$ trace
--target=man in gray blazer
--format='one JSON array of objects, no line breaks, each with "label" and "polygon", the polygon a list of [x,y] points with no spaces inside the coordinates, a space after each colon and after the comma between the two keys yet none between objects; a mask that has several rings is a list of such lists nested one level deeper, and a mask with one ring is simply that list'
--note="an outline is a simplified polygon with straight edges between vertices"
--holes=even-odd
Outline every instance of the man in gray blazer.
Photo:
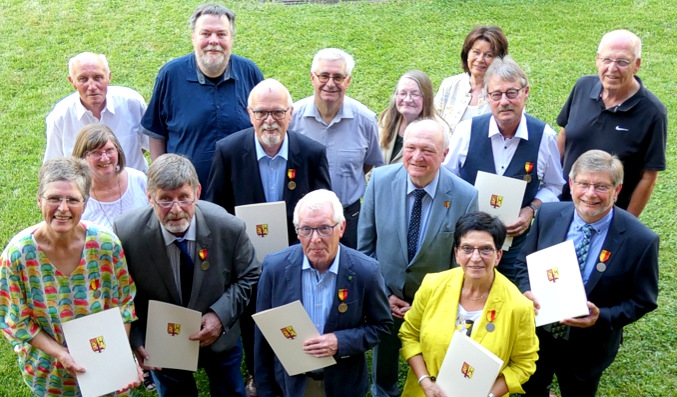
[{"label": "man in gray blazer", "polygon": [[[245,231],[245,224],[217,205],[199,200],[201,189],[194,166],[187,158],[174,154],[166,154],[157,158],[149,168],[147,189],[150,206],[131,211],[115,220],[114,229],[123,245],[130,273],[135,281],[137,289],[135,301],[138,320],[132,324],[130,339],[132,347],[141,363],[149,356],[144,349],[149,300],[156,300],[186,307],[202,312],[201,330],[189,338],[200,341],[199,367],[205,368],[210,384],[210,396],[245,396],[244,384],[240,369],[242,350],[239,340],[240,332],[238,320],[251,297],[252,289],[259,277],[260,265]],[[192,372],[172,369],[150,368],[160,396],[198,396],[197,389]]]},{"label": "man in gray blazer", "polygon": [[404,314],[409,310],[416,291],[427,273],[443,271],[453,267],[453,235],[457,219],[465,213],[477,211],[477,192],[475,188],[440,166],[448,151],[449,138],[441,124],[435,120],[427,119],[410,124],[404,132],[403,163],[374,169],[365,194],[358,226],[358,250],[377,259],[385,280],[391,309],[395,322],[391,334],[383,338],[375,349],[372,364],[372,396],[399,396],[397,381],[400,342],[397,336]]}]

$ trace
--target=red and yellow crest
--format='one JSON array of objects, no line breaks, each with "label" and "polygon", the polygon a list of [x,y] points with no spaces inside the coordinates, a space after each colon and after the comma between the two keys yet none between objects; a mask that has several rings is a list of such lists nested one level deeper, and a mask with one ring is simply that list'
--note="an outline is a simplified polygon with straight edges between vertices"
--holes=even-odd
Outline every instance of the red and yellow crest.
[{"label": "red and yellow crest", "polygon": [[256,234],[261,237],[264,237],[269,234],[268,228],[268,224],[258,224],[260,225],[256,225]]},{"label": "red and yellow crest", "polygon": [[490,200],[490,204],[493,208],[497,208],[502,206],[503,198],[503,196],[497,195],[493,195],[492,193]]},{"label": "red and yellow crest", "polygon": [[281,328],[281,331],[285,337],[286,338],[292,340],[296,338],[297,336],[297,334],[294,329],[293,326],[286,326],[288,327]]},{"label": "red and yellow crest", "polygon": [[602,250],[600,253],[599,260],[603,263],[607,261],[610,257],[611,253],[610,252],[606,250]]},{"label": "red and yellow crest", "polygon": [[102,353],[105,349],[106,348],[105,341],[103,336],[101,336],[94,338],[90,339],[90,344],[93,351],[98,353]]},{"label": "red and yellow crest", "polygon": [[464,362],[461,369],[461,373],[463,374],[465,378],[472,378],[474,372],[474,368],[471,366],[466,362]]},{"label": "red and yellow crest", "polygon": [[172,336],[175,336],[180,334],[180,330],[181,326],[179,323],[168,323],[167,326],[167,333]]},{"label": "red and yellow crest", "polygon": [[531,173],[531,172],[533,169],[533,162],[526,162],[525,164],[525,168],[524,168],[527,174]]},{"label": "red and yellow crest", "polygon": [[548,281],[550,281],[554,283],[558,278],[559,280],[559,272],[557,267],[553,267],[555,268],[549,269],[548,268],[547,272]]}]

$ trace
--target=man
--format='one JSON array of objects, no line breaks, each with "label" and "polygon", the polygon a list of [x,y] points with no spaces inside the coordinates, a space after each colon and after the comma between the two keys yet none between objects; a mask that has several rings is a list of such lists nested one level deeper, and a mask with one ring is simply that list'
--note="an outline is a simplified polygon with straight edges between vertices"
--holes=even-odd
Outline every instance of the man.
[{"label": "man", "polygon": [[44,160],[71,155],[77,135],[84,126],[93,123],[100,122],[106,125],[115,133],[124,151],[128,166],[147,173],[148,165],[142,153],[149,148],[148,138],[140,130],[140,121],[146,110],[146,103],[142,96],[130,88],[118,86],[110,86],[111,73],[105,55],[83,52],[69,59],[69,74],[68,79],[76,91],[58,102],[46,118],[46,146]]},{"label": "man", "polygon": [[145,134],[150,136],[151,156],[153,160],[165,152],[182,154],[190,159],[196,168],[200,182],[206,186],[215,144],[221,138],[251,126],[245,104],[250,90],[264,78],[254,62],[231,53],[235,31],[235,14],[224,6],[213,4],[204,4],[196,8],[190,20],[194,53],[170,61],[161,68],[158,74],[148,110],[141,123]]},{"label": "man", "polygon": [[544,204],[537,215],[520,256],[519,288],[539,309],[538,298],[531,294],[525,256],[567,240],[573,240],[576,247],[590,313],[583,317],[565,319],[558,324],[537,328],[540,348],[536,372],[524,386],[527,396],[548,396],[548,388],[555,373],[563,397],[591,397],[595,395],[603,371],[613,362],[622,339],[624,326],[637,320],[657,307],[659,237],[629,213],[613,205],[622,189],[623,167],[618,158],[600,150],[592,150],[583,154],[572,166],[568,180],[574,202]]},{"label": "man", "polygon": [[351,82],[351,74],[355,64],[351,55],[339,49],[333,48],[325,48],[317,53],[312,62],[310,75],[315,95],[299,100],[294,106],[297,111],[293,114],[290,128],[321,143],[326,146],[332,188],[339,198],[343,206],[347,224],[342,243],[351,248],[357,248],[357,225],[360,208],[360,200],[365,190],[365,174],[375,166],[384,164],[378,141],[378,128],[375,114],[359,102],[344,95]]},{"label": "man", "polygon": [[[666,169],[667,109],[643,84],[640,78],[636,76],[641,64],[641,40],[634,34],[626,30],[615,30],[604,35],[599,45],[596,64],[599,76],[590,75],[579,78],[556,121],[562,128],[558,136],[559,149],[563,156],[563,172],[568,175],[574,162],[581,154],[591,149],[601,149],[618,156],[623,164],[625,172],[624,187],[618,198],[617,205],[638,217],[650,199],[659,172]],[[566,185],[561,199],[571,201],[571,193]]]},{"label": "man", "polygon": [[425,274],[450,269],[453,264],[453,236],[457,219],[465,213],[477,211],[477,190],[466,182],[451,173],[441,165],[448,151],[449,139],[442,124],[435,120],[427,119],[412,123],[405,130],[403,149],[403,163],[375,169],[367,188],[359,221],[358,237],[358,250],[377,259],[385,280],[391,311],[395,321],[389,335],[384,338],[374,351],[372,365],[374,385],[371,392],[373,396],[400,396],[397,385],[400,342],[397,335],[405,314],[409,308]]},{"label": "man", "polygon": [[333,356],[338,363],[321,370],[289,377],[258,328],[256,332],[256,374],[259,396],[270,397],[275,395],[320,397],[357,396],[365,395],[368,390],[368,374],[365,352],[376,344],[392,323],[383,281],[376,261],[339,243],[346,224],[341,203],[332,191],[318,190],[305,195],[295,207],[294,222],[301,243],[266,257],[258,291],[257,311],[262,311],[300,300],[321,335],[304,341],[303,351],[316,357]]},{"label": "man", "polygon": [[[166,154],[153,161],[148,173],[148,195],[150,206],[133,211],[115,220],[114,230],[124,245],[129,270],[137,285],[136,308],[139,321],[133,323],[130,338],[131,344],[140,363],[149,356],[144,348],[149,299],[182,306],[202,312],[201,330],[189,338],[200,341],[199,367],[204,368],[209,379],[211,396],[245,396],[244,384],[240,371],[242,351],[238,341],[240,334],[238,319],[249,301],[253,286],[258,280],[260,267],[246,233],[244,223],[216,205],[200,200],[201,188],[194,167],[187,158],[173,154]],[[192,372],[172,369],[150,368],[160,396],[198,396]]]},{"label": "man", "polygon": [[240,131],[217,142],[209,179],[209,187],[205,199],[221,206],[229,212],[234,214],[234,207],[240,205],[285,200],[287,208],[289,245],[297,241],[293,220],[294,208],[299,199],[309,192],[318,189],[330,189],[329,173],[324,146],[313,140],[295,132],[288,130],[293,111],[292,100],[287,88],[275,79],[266,79],[257,85],[250,93],[248,103],[248,110],[251,122],[254,127]]},{"label": "man", "polygon": [[498,268],[501,273],[514,282],[516,273],[516,258],[526,238],[532,220],[541,203],[558,201],[564,182],[555,133],[546,123],[525,113],[524,109],[530,87],[525,73],[510,56],[493,60],[485,75],[485,85],[492,113],[476,117],[459,124],[451,140],[450,151],[445,162],[445,167],[474,186],[478,170],[486,172],[528,181],[518,218],[507,225],[508,235],[514,237],[509,251],[504,252]]}]

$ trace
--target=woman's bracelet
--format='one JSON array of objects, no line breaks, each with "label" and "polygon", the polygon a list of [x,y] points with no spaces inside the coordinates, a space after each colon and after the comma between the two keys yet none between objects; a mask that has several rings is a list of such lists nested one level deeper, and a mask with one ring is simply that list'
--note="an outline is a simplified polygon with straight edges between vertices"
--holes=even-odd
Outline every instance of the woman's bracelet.
[{"label": "woman's bracelet", "polygon": [[418,384],[420,385],[423,380],[427,378],[432,380],[435,379],[430,376],[431,375],[425,374],[418,378]]}]

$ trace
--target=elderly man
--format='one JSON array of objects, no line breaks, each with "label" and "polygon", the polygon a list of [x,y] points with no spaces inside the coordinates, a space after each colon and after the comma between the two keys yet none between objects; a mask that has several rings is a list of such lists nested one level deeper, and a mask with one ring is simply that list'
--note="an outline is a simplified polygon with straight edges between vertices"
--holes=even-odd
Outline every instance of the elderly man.
[{"label": "elderly man", "polygon": [[583,154],[572,166],[568,180],[574,202],[544,204],[536,217],[519,259],[518,286],[525,295],[534,301],[535,307],[539,308],[537,298],[531,292],[524,256],[568,240],[574,241],[588,301],[589,315],[583,317],[566,319],[559,324],[537,328],[540,343],[536,372],[524,386],[527,396],[548,396],[548,388],[555,373],[563,397],[591,397],[595,395],[602,373],[614,360],[622,339],[624,326],[637,320],[657,307],[659,237],[629,213],[613,205],[622,190],[623,167],[618,158],[600,150],[592,150]]},{"label": "elderly man", "polygon": [[410,124],[405,131],[403,147],[403,163],[375,169],[367,188],[359,221],[358,234],[359,238],[358,247],[360,251],[377,259],[385,279],[392,314],[395,319],[395,325],[374,351],[372,365],[374,385],[372,389],[372,396],[399,396],[398,382],[398,365],[400,342],[397,335],[405,314],[409,308],[425,274],[450,269],[453,264],[453,237],[456,221],[465,213],[477,211],[477,192],[475,188],[440,166],[448,150],[448,137],[442,124],[435,120],[426,119]]},{"label": "elderly man", "polygon": [[319,397],[360,396],[367,394],[369,382],[365,352],[376,344],[392,324],[383,279],[376,261],[339,243],[345,229],[345,219],[342,206],[336,195],[328,190],[317,190],[306,195],[298,203],[294,212],[294,224],[301,243],[266,257],[258,291],[257,312],[300,300],[321,336],[305,340],[303,347],[305,352],[316,357],[333,356],[338,363],[320,370],[294,376],[288,375],[258,329],[256,333],[256,374],[259,396],[270,397],[278,395]]},{"label": "elderly man", "polygon": [[[244,384],[240,371],[242,349],[238,342],[240,334],[238,319],[249,301],[253,288],[259,277],[260,267],[246,233],[244,223],[216,205],[199,200],[201,189],[195,169],[187,158],[174,154],[166,154],[153,161],[148,173],[148,197],[151,205],[128,213],[115,221],[114,230],[123,244],[130,273],[137,283],[136,305],[139,321],[133,323],[130,337],[131,345],[141,363],[148,356],[144,348],[145,342],[148,301],[155,300],[183,306],[202,312],[201,330],[189,338],[200,341],[199,367],[204,368],[209,379],[211,396],[245,396]],[[150,368],[160,396],[198,396],[192,372],[173,369]]]},{"label": "elderly man", "polygon": [[[615,30],[604,35],[599,45],[596,64],[599,76],[584,76],[578,80],[556,120],[562,128],[558,136],[559,149],[563,156],[563,172],[568,175],[574,162],[581,154],[591,149],[600,149],[618,156],[623,164],[625,172],[624,188],[618,197],[617,205],[638,217],[650,199],[659,172],[666,169],[667,111],[664,105],[648,90],[644,87],[640,78],[636,76],[641,64],[641,40],[634,34],[626,30]],[[565,185],[562,200],[571,200],[571,191]]]},{"label": "elderly man", "polygon": [[354,249],[357,245],[357,225],[360,208],[360,200],[365,190],[365,175],[372,167],[383,165],[383,160],[378,141],[378,128],[375,114],[359,102],[344,95],[351,82],[351,74],[355,64],[351,55],[339,49],[333,48],[325,48],[317,53],[312,62],[310,75],[315,95],[299,100],[294,106],[296,110],[293,115],[290,128],[319,142],[326,146],[332,189],[338,196],[343,206],[347,224],[342,243]]},{"label": "elderly man", "polygon": [[558,201],[564,182],[555,133],[553,129],[544,122],[523,112],[530,87],[525,73],[511,57],[507,55],[502,59],[495,59],[485,74],[485,85],[492,113],[470,119],[459,124],[451,140],[449,153],[445,161],[445,167],[474,186],[478,170],[513,178],[525,180],[527,184],[518,218],[507,225],[508,235],[513,237],[512,245],[508,251],[504,253],[497,270],[514,282],[516,273],[516,258],[525,240],[533,218],[542,203]]},{"label": "elderly man", "polygon": [[235,14],[224,6],[213,4],[204,4],[196,8],[190,19],[194,52],[170,61],[161,68],[158,74],[148,110],[141,122],[145,134],[150,136],[151,156],[153,160],[165,152],[182,154],[190,159],[196,168],[200,182],[206,186],[216,141],[224,137],[251,126],[245,104],[250,90],[264,78],[254,62],[231,53],[235,31]]},{"label": "elderly man", "polygon": [[111,73],[105,55],[88,52],[82,52],[69,60],[69,74],[68,79],[76,91],[58,102],[46,118],[46,146],[44,160],[71,155],[78,133],[85,125],[100,122],[106,125],[115,133],[125,154],[127,166],[147,173],[148,165],[142,153],[149,148],[148,138],[140,130],[140,121],[146,110],[146,103],[142,96],[130,88],[118,86],[110,86]]}]

